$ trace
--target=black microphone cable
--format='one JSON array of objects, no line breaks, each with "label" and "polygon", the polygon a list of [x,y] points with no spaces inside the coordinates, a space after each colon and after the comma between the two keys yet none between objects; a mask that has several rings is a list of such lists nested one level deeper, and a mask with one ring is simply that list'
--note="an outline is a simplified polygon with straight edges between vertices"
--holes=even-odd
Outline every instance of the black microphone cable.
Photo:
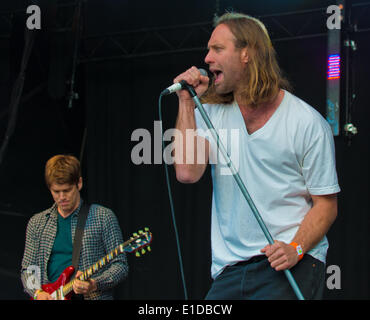
[{"label": "black microphone cable", "polygon": [[[185,277],[184,272],[180,243],[179,238],[176,222],[175,213],[171,188],[169,177],[168,168],[166,161],[164,161],[164,163],[166,178],[168,192],[170,204],[171,214],[174,231],[175,233],[177,249],[181,275],[183,286],[185,300],[188,300]],[[162,110],[161,101],[164,94],[162,92],[159,97],[159,103],[158,101],[159,111],[159,119],[161,128],[162,152],[165,150],[165,146],[163,136],[162,114]],[[163,157],[163,152],[162,155]]]}]

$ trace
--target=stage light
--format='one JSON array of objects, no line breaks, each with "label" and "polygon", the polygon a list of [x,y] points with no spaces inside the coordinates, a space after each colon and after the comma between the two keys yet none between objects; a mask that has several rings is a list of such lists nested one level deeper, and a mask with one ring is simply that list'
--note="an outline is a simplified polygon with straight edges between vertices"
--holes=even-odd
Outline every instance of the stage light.
[{"label": "stage light", "polygon": [[328,66],[327,79],[330,80],[336,79],[340,79],[340,55],[338,54],[332,54],[334,55],[329,55],[328,60]]}]

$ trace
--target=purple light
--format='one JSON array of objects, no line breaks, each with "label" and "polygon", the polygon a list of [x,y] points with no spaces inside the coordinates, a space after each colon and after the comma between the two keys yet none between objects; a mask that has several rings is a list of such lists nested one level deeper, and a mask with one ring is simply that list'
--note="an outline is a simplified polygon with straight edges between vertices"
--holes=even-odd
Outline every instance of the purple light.
[{"label": "purple light", "polygon": [[340,55],[338,54],[334,55],[330,55],[328,58],[328,66],[327,79],[330,80],[335,79],[339,79],[340,77]]}]

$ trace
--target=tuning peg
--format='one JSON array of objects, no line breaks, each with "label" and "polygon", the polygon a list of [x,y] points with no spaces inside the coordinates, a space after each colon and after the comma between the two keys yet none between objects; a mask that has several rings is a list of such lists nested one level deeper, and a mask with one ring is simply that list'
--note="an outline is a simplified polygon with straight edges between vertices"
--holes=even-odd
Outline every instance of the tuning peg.
[{"label": "tuning peg", "polygon": [[136,237],[139,235],[137,233],[133,233],[133,236]]},{"label": "tuning peg", "polygon": [[140,252],[136,251],[135,255],[137,256],[135,257],[140,257]]},{"label": "tuning peg", "polygon": [[141,254],[145,254],[146,252],[144,248],[143,249],[142,247]]},{"label": "tuning peg", "polygon": [[147,246],[147,249],[150,253],[151,251],[151,247],[149,246]]},{"label": "tuning peg", "polygon": [[144,231],[148,232],[146,231],[149,231],[149,229],[150,228],[146,227],[145,226]]},{"label": "tuning peg", "polygon": [[138,232],[140,235],[144,233],[142,232],[144,231],[140,230]]}]

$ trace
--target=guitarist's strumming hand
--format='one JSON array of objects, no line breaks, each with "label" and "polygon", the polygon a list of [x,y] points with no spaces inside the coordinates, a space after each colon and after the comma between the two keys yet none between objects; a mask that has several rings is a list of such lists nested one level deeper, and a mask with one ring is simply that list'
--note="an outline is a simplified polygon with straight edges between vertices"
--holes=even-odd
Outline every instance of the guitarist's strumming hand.
[{"label": "guitarist's strumming hand", "polygon": [[48,293],[44,291],[41,291],[40,289],[40,291],[37,295],[35,300],[54,300],[54,298]]},{"label": "guitarist's strumming hand", "polygon": [[[73,284],[73,291],[77,294],[88,294],[92,292],[97,290],[97,286],[95,280],[91,279],[86,280],[88,281],[83,281],[76,279]],[[76,278],[78,278],[83,273],[80,271],[79,270],[76,274]]]}]

